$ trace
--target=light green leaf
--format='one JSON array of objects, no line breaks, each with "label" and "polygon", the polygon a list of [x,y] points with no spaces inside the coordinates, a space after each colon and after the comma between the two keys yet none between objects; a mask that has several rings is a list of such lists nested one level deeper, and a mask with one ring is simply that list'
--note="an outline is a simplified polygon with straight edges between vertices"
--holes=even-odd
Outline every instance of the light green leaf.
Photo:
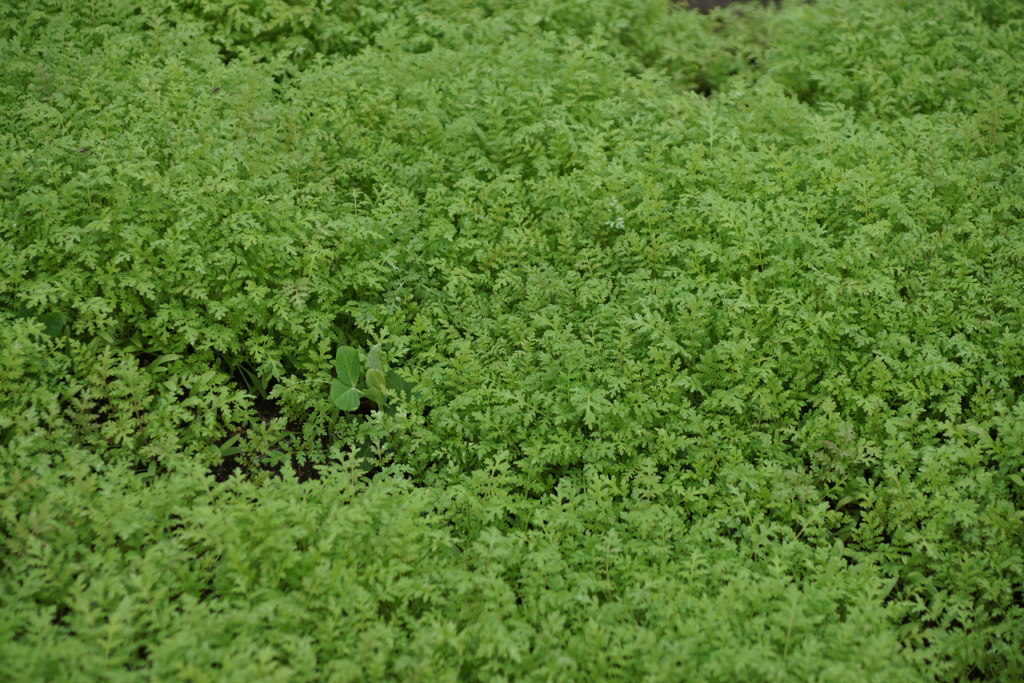
[{"label": "light green leaf", "polygon": [[369,369],[366,374],[366,380],[367,388],[366,395],[380,406],[386,405],[386,380],[385,375],[380,369]]},{"label": "light green leaf", "polygon": [[342,384],[353,387],[357,384],[361,371],[358,353],[353,347],[344,346],[339,348],[336,356],[335,367],[337,371],[338,379]]},{"label": "light green leaf", "polygon": [[376,370],[384,373],[384,368],[381,357],[381,348],[380,344],[375,345],[367,352],[366,363],[368,370]]},{"label": "light green leaf", "polygon": [[362,392],[350,385],[345,384],[337,380],[333,380],[330,392],[330,400],[336,407],[347,412],[350,412],[358,409]]}]

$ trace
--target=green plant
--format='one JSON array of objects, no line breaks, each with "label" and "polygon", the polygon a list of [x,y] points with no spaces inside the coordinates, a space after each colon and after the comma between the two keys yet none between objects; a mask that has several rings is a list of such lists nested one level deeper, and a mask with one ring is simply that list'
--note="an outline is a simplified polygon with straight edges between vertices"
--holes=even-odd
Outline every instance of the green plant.
[{"label": "green plant", "polygon": [[334,366],[338,377],[331,382],[329,397],[334,406],[341,410],[349,412],[357,410],[363,397],[367,398],[381,409],[389,408],[389,398],[410,399],[416,385],[404,379],[393,370],[387,368],[381,356],[381,346],[377,344],[370,348],[365,357],[365,376],[362,383],[363,370],[358,351],[351,347],[343,346],[337,350]]},{"label": "green plant", "polygon": [[0,2],[0,543],[0,676],[18,680],[282,680],[1013,681],[1024,679],[1024,229],[1022,4],[1013,0],[787,0],[779,12],[751,3],[706,17],[664,0],[153,0]]}]

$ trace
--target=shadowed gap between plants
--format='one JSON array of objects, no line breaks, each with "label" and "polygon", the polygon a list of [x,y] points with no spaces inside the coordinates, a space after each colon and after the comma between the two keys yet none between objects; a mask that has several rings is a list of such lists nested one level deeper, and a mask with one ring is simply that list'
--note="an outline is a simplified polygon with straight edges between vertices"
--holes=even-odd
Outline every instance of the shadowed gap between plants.
[{"label": "shadowed gap between plants", "polygon": [[726,7],[737,4],[750,4],[755,1],[759,2],[762,6],[767,7],[772,4],[777,8],[781,7],[781,0],[673,0],[677,5],[684,8],[696,10],[703,14],[709,14],[712,10]]},{"label": "shadowed gap between plants", "polygon": [[[220,458],[208,469],[217,482],[223,482],[238,473],[250,480],[261,472],[274,476],[280,476],[285,465],[290,465],[299,482],[321,478],[316,463],[307,457],[303,458],[293,454],[287,456],[284,462],[271,462],[265,453],[256,454],[256,459],[241,457],[251,429],[239,428],[220,445]],[[226,368],[230,373],[232,383],[252,397],[254,409],[260,422],[265,425],[281,417],[282,408],[270,395],[277,380],[273,378],[263,380],[245,363],[237,363],[231,368]],[[394,411],[394,406],[380,403],[362,394],[351,408],[344,411],[345,419],[366,419],[376,410]],[[380,464],[374,461],[369,444],[364,443],[357,454],[358,458],[368,465],[361,475],[371,479],[382,470]],[[285,427],[280,438],[273,443],[290,442],[298,436],[302,426],[300,420],[291,420]],[[332,444],[332,435],[328,433],[318,436],[319,451],[326,453]],[[398,379],[405,391],[418,391],[413,385]],[[427,417],[430,412],[430,405],[423,407],[422,416]],[[389,384],[395,377],[389,370],[387,374]],[[387,446],[384,452],[393,454],[393,450]]]}]

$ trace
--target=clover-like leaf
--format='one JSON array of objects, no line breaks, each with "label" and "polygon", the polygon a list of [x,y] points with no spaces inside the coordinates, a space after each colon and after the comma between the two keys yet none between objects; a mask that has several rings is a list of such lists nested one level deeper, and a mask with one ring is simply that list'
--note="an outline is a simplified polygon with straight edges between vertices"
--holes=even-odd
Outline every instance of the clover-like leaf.
[{"label": "clover-like leaf", "polygon": [[333,380],[331,385],[330,394],[330,400],[336,407],[347,412],[350,412],[358,409],[363,393],[353,386],[345,384],[337,380]]},{"label": "clover-like leaf", "polygon": [[343,346],[338,349],[336,356],[335,365],[339,382],[349,387],[353,387],[357,384],[361,370],[358,353],[353,347]]}]

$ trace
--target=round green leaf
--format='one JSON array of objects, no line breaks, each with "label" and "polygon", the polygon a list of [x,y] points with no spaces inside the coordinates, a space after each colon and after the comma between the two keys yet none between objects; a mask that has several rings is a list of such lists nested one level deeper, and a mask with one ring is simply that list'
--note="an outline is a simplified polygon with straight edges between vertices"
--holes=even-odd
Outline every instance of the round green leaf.
[{"label": "round green leaf", "polygon": [[347,412],[350,412],[358,409],[362,392],[350,385],[347,385],[337,380],[333,380],[331,385],[330,396],[331,402],[338,408]]},{"label": "round green leaf", "polygon": [[344,346],[339,348],[336,355],[335,366],[337,371],[338,379],[341,383],[349,387],[353,387],[357,384],[361,370],[358,352],[352,347]]}]

